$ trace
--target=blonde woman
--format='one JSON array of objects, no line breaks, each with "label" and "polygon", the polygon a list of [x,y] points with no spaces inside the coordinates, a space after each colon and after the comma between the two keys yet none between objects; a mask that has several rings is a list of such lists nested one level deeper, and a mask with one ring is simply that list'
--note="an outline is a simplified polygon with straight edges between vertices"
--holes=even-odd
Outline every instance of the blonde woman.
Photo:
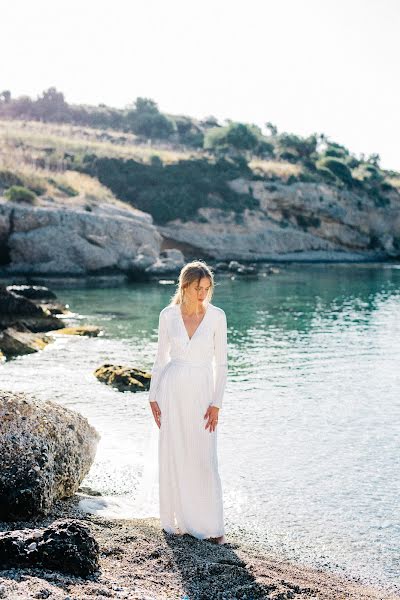
[{"label": "blonde woman", "polygon": [[218,470],[217,445],[217,429],[227,377],[227,323],[225,311],[211,303],[214,287],[214,278],[211,269],[202,261],[192,261],[183,267],[179,276],[178,288],[169,305],[162,309],[159,316],[158,343],[157,352],[152,371],[149,399],[154,418],[159,429],[158,457],[159,461],[159,492],[161,525],[166,532],[180,535],[187,533],[199,539],[208,539],[219,544],[225,544],[222,492],[221,482]]}]

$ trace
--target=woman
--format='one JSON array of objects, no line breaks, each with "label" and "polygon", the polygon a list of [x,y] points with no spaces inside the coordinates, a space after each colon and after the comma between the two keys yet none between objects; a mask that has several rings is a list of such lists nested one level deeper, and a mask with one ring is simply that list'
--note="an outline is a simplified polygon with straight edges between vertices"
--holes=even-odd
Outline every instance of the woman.
[{"label": "woman", "polygon": [[160,517],[162,528],[169,533],[182,534],[187,533],[199,539],[208,539],[219,544],[225,544],[221,480],[218,471],[217,446],[217,425],[227,378],[227,325],[225,311],[210,303],[214,288],[214,279],[210,268],[202,261],[194,261],[185,265],[180,272],[178,288],[169,305],[161,310],[159,317],[158,348],[152,371],[149,399],[154,418],[159,428],[159,485]]}]

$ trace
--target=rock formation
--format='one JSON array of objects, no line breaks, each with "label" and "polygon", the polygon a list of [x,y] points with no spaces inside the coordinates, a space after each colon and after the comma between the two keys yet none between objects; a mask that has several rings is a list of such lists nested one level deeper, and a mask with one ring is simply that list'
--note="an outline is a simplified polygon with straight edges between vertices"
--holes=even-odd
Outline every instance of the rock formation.
[{"label": "rock formation", "polygon": [[23,568],[32,567],[36,568],[40,567],[49,570],[54,570],[79,576],[86,576],[92,574],[98,569],[99,555],[99,546],[88,528],[80,522],[69,519],[60,519],[44,529],[29,529],[17,530],[0,533],[0,569],[19,567]]},{"label": "rock formation", "polygon": [[94,459],[99,435],[83,416],[50,401],[42,402],[23,393],[0,391],[0,519],[7,520],[26,519],[37,514],[46,514],[55,500],[73,495],[88,472]]}]

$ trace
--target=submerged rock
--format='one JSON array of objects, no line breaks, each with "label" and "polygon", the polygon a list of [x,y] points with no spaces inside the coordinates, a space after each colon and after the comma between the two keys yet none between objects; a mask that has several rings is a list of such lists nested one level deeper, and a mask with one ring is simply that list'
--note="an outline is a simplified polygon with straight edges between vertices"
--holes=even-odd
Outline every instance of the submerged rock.
[{"label": "submerged rock", "polygon": [[98,380],[115,388],[122,392],[127,391],[135,392],[144,391],[148,391],[150,386],[151,374],[142,370],[130,367],[126,367],[118,365],[105,364],[95,370],[94,375]]},{"label": "submerged rock", "polygon": [[0,520],[26,519],[37,514],[47,514],[55,500],[71,496],[76,492],[91,466],[95,456],[99,435],[83,416],[71,410],[50,401],[40,401],[21,392],[0,391]]},{"label": "submerged rock", "polygon": [[27,529],[10,531],[0,534],[0,568],[31,567],[39,567],[51,570],[55,570],[80,576],[85,576],[93,573],[98,569],[99,553],[99,546],[88,528],[78,521],[66,519],[53,522],[50,526],[44,529]]}]

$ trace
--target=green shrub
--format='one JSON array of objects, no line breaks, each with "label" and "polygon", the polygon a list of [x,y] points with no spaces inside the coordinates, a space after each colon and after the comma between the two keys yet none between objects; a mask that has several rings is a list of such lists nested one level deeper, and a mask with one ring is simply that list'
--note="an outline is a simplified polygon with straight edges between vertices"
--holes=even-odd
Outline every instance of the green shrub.
[{"label": "green shrub", "polygon": [[125,125],[127,129],[138,135],[152,139],[166,139],[176,131],[176,124],[160,112],[157,105],[153,100],[140,97],[136,99],[134,109],[128,111],[125,117]]},{"label": "green shrub", "polygon": [[324,158],[317,162],[317,169],[325,168],[332,172],[336,177],[344,183],[348,185],[352,185],[353,179],[351,171],[347,165],[339,159],[333,158]]},{"label": "green shrub", "polygon": [[273,156],[274,152],[274,147],[262,134],[261,130],[256,126],[236,122],[232,122],[223,127],[213,127],[208,129],[204,137],[204,148],[209,150],[218,151],[227,151],[231,149],[235,150],[239,152],[246,151],[250,151],[254,154],[262,157]]},{"label": "green shrub", "polygon": [[55,183],[57,189],[66,194],[67,196],[72,197],[79,195],[79,192],[72,187],[72,186],[58,182]]},{"label": "green shrub", "polygon": [[227,182],[241,176],[250,177],[252,172],[243,157],[232,160],[220,159],[214,162],[204,159],[184,160],[163,166],[140,163],[131,159],[127,160],[112,158],[99,158],[91,164],[86,165],[86,172],[98,178],[101,183],[111,189],[117,197],[152,215],[156,223],[161,224],[180,217],[183,221],[193,219],[199,207],[211,206],[242,213],[245,208],[259,208],[259,201],[247,193],[240,194],[231,189]]},{"label": "green shrub", "polygon": [[321,223],[321,221],[319,217],[308,215],[299,214],[295,216],[296,218],[297,224],[303,228],[303,229],[307,229],[309,227],[316,227],[314,228],[320,227]]},{"label": "green shrub", "polygon": [[37,203],[35,202],[37,197],[35,193],[27,188],[22,186],[11,186],[7,191],[6,189],[5,195],[9,201],[16,202],[25,202],[31,204]]},{"label": "green shrub", "polygon": [[316,154],[317,142],[317,138],[315,134],[313,134],[307,137],[303,137],[287,133],[282,133],[274,137],[278,156],[282,159],[294,162],[309,160]]},{"label": "green shrub", "polygon": [[335,183],[337,180],[336,176],[328,169],[324,167],[318,167],[317,172],[319,174],[323,177],[323,179],[329,182]]}]

